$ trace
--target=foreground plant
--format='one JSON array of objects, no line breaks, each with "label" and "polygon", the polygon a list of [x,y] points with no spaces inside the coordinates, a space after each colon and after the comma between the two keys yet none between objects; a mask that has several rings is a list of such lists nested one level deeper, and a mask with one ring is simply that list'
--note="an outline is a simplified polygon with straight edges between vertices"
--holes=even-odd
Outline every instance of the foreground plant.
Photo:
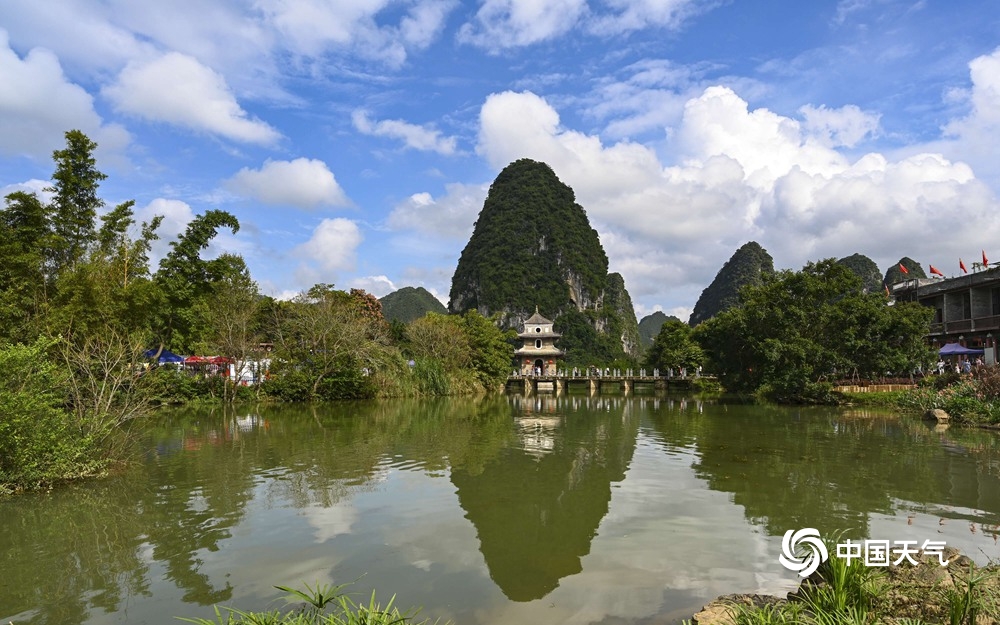
[{"label": "foreground plant", "polygon": [[[824,583],[806,586],[803,593],[804,600],[810,611],[819,614],[843,615],[850,620],[836,622],[853,622],[858,618],[863,618],[876,612],[877,598],[885,592],[886,585],[883,573],[880,569],[867,566],[859,559],[849,559],[837,557],[830,557],[817,569]],[[827,541],[827,547],[831,554],[836,552],[836,546],[840,541],[840,535],[836,534]]]},{"label": "foreground plant", "polygon": [[306,584],[304,590],[283,586],[274,587],[289,593],[288,600],[303,602],[308,605],[284,612],[277,610],[261,612],[250,612],[228,607],[223,608],[215,607],[215,618],[180,618],[180,620],[199,625],[401,625],[405,624],[424,625],[430,623],[430,619],[414,622],[419,609],[411,609],[401,613],[394,604],[395,596],[391,597],[384,607],[378,602],[374,590],[367,603],[358,603],[340,591],[349,584],[335,585],[317,585],[313,588]]},{"label": "foreground plant", "polygon": [[954,576],[955,585],[942,589],[942,596],[946,608],[949,625],[975,625],[979,614],[990,609],[996,598],[989,595],[984,588],[984,584],[993,573],[981,569],[977,570],[974,565],[970,564],[968,572]]}]

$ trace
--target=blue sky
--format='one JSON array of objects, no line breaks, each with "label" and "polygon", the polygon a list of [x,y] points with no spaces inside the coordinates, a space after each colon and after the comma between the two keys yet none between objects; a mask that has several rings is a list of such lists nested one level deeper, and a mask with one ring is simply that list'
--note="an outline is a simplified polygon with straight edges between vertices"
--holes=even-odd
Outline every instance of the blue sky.
[{"label": "blue sky", "polygon": [[600,235],[613,271],[622,272],[640,317],[658,309],[686,318],[702,290],[739,245],[755,239],[771,253],[778,268],[799,268],[807,261],[862,252],[884,269],[904,255],[953,275],[985,253],[1000,262],[1000,11],[995,1],[871,0],[812,1],[576,0],[185,0],[158,4],[123,0],[6,0],[0,10],[0,188],[37,190],[47,186],[65,130],[80,128],[99,144],[99,167],[109,176],[101,191],[109,206],[134,198],[140,219],[165,214],[159,254],[192,216],[213,208],[231,211],[243,225],[238,235],[221,235],[211,251],[241,253],[265,293],[288,297],[318,282],[366,289],[379,297],[404,286],[424,286],[446,302],[452,275],[492,179],[507,163],[523,157],[544,161],[572,188]]}]

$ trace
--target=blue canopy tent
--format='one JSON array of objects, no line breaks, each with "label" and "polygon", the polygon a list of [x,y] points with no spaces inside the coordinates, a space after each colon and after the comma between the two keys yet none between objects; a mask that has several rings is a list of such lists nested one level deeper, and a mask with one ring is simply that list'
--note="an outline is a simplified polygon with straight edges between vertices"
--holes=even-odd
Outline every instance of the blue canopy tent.
[{"label": "blue canopy tent", "polygon": [[939,355],[943,357],[950,356],[972,355],[979,356],[983,356],[985,352],[983,349],[974,349],[965,347],[957,343],[948,343],[939,350]]},{"label": "blue canopy tent", "polygon": [[[161,364],[174,363],[184,363],[185,358],[170,351],[165,349],[163,349],[157,361]],[[144,352],[145,358],[152,358],[156,356],[157,349],[151,349]]]}]

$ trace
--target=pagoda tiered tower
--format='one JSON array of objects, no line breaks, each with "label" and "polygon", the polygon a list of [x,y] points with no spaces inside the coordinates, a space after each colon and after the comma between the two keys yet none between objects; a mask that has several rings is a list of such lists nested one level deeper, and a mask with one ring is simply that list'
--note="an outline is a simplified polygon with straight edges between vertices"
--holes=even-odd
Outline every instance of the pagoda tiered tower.
[{"label": "pagoda tiered tower", "polygon": [[553,322],[541,316],[536,306],[535,313],[524,322],[524,331],[517,336],[523,341],[523,346],[515,351],[515,356],[520,367],[521,374],[527,376],[535,375],[548,376],[556,376],[559,360],[566,353],[555,346],[555,341],[562,335],[553,331]]}]

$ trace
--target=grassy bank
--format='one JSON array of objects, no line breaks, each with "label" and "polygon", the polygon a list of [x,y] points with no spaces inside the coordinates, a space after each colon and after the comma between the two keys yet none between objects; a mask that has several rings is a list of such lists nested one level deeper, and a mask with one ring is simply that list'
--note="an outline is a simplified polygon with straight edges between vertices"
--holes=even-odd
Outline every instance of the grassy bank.
[{"label": "grassy bank", "polygon": [[856,405],[888,407],[910,412],[919,413],[934,409],[944,409],[955,423],[984,426],[1000,424],[1000,367],[980,367],[970,375],[952,374],[937,375],[924,378],[915,389],[882,393],[843,393],[844,402]]}]

